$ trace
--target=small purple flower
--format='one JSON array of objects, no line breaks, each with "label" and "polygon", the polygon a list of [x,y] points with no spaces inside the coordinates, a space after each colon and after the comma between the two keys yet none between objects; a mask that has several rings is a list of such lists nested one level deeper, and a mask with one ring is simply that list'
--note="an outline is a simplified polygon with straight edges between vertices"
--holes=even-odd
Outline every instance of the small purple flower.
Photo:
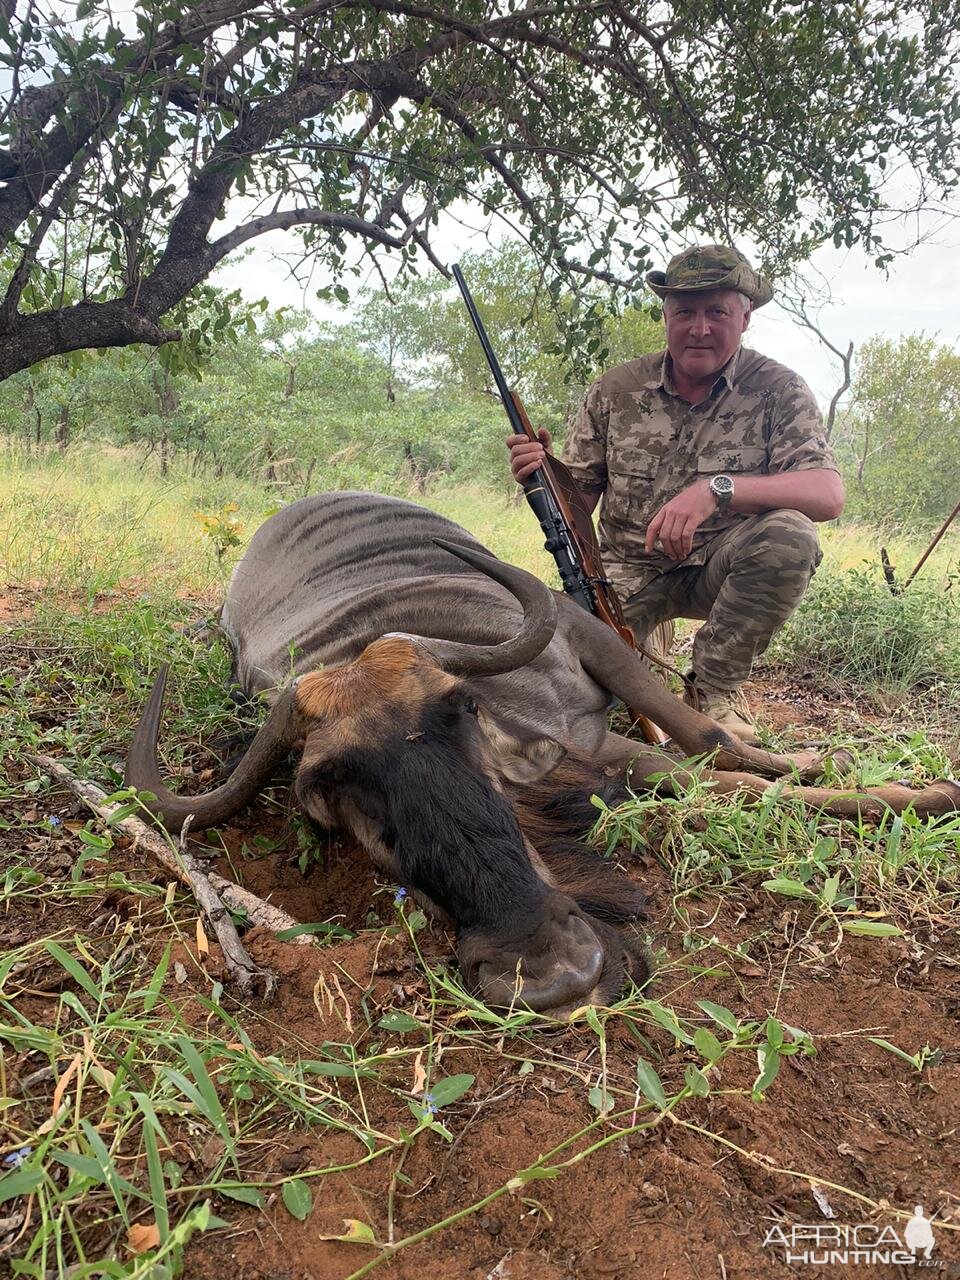
[{"label": "small purple flower", "polygon": [[13,1169],[19,1167],[29,1158],[32,1153],[32,1147],[24,1147],[16,1151],[11,1152],[5,1155],[0,1163],[4,1169]]},{"label": "small purple flower", "polygon": [[431,1093],[424,1094],[424,1112],[425,1116],[430,1116],[438,1114],[438,1108]]},{"label": "small purple flower", "polygon": [[62,827],[63,823],[61,818],[55,815],[48,815],[46,819],[46,824],[50,827],[54,829]]},{"label": "small purple flower", "polygon": [[395,894],[394,901],[396,906],[400,906],[408,896],[408,891],[403,887],[399,887]]}]

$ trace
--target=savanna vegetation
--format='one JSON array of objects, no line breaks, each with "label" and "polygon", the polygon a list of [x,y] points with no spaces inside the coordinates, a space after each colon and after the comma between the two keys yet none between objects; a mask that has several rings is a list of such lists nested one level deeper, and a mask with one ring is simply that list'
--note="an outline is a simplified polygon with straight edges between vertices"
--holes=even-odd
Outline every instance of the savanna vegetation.
[{"label": "savanna vegetation", "polygon": [[[213,619],[226,577],[254,528],[281,502],[322,485],[376,487],[424,501],[465,524],[499,554],[547,576],[551,571],[529,513],[504,478],[499,410],[482,391],[457,383],[455,360],[391,365],[360,333],[313,332],[302,316],[277,316],[215,352],[203,377],[175,375],[175,414],[132,414],[138,386],[149,397],[156,357],[96,356],[97,396],[83,371],[72,377],[74,433],[58,440],[56,401],[39,387],[28,413],[16,377],[0,482],[0,539],[4,545],[3,896],[0,1025],[4,1067],[2,1245],[15,1275],[205,1276],[227,1264],[245,1276],[357,1277],[378,1265],[404,1277],[431,1265],[462,1275],[504,1274],[611,1274],[591,1267],[578,1240],[587,1201],[597,1262],[627,1276],[655,1261],[672,1275],[692,1236],[686,1203],[695,1205],[697,1268],[719,1238],[727,1261],[767,1275],[761,1228],[738,1244],[724,1233],[729,1197],[744,1220],[758,1224],[770,1196],[798,1221],[817,1213],[810,1186],[846,1217],[899,1224],[921,1192],[949,1225],[954,1169],[930,1128],[931,1108],[947,1130],[956,1049],[948,1009],[952,932],[960,918],[957,820],[828,821],[795,805],[719,800],[704,784],[675,799],[647,796],[598,815],[597,842],[647,885],[654,907],[645,934],[658,962],[657,985],[545,1035],[542,1019],[491,1013],[460,987],[444,936],[345,849],[319,839],[290,809],[282,781],[236,824],[190,841],[212,867],[278,902],[309,930],[310,946],[241,927],[252,954],[281,975],[275,1003],[237,1001],[193,900],[122,834],[50,783],[31,761],[49,755],[109,791],[121,786],[123,749],[158,664],[174,666],[166,764],[189,787],[217,775],[222,742],[240,729],[224,646],[195,634],[196,622]],[[828,773],[830,785],[931,780],[951,772],[960,681],[953,534],[903,596],[891,595],[877,564],[881,540],[899,567],[916,562],[927,526],[915,516],[879,528],[854,518],[824,532],[825,565],[751,691],[775,740],[826,741],[851,753],[846,774]],[[548,363],[526,385],[561,430],[568,387]],[[831,1134],[833,1155],[810,1160],[803,1129],[812,1110]],[[858,1008],[876,974],[911,997]],[[865,1166],[860,1153],[889,1131],[893,1107],[900,1137]],[[719,1158],[727,1162],[721,1194],[704,1175]],[[627,1231],[610,1207],[627,1196],[633,1218]],[[236,428],[213,409],[226,398],[236,411]],[[868,1081],[874,1102],[864,1110],[857,1081]],[[284,1273],[292,1247],[304,1264]],[[136,803],[119,791],[119,817]]]},{"label": "savanna vegetation", "polygon": [[[960,1261],[957,1010],[960,817],[834,820],[770,793],[762,802],[716,797],[696,767],[684,795],[646,794],[597,813],[594,843],[646,887],[651,913],[638,930],[656,962],[656,983],[563,1022],[485,1008],[460,983],[449,936],[347,846],[297,817],[284,776],[231,825],[172,841],[161,865],[124,825],[143,806],[121,783],[133,722],[160,664],[171,663],[164,763],[181,788],[198,791],[220,776],[252,713],[231,699],[229,657],[213,625],[226,578],[256,526],[282,503],[320,488],[373,488],[423,501],[467,526],[498,554],[551,578],[539,532],[505,472],[502,415],[459,300],[436,270],[440,219],[491,213],[513,233],[505,247],[461,256],[494,342],[533,419],[561,436],[582,388],[599,368],[661,345],[661,328],[639,283],[649,262],[686,237],[748,238],[787,291],[818,244],[859,245],[885,263],[885,217],[951,201],[958,166],[955,15],[942,3],[651,5],[334,3],[63,5],[0,2],[0,289],[0,1268],[28,1278],[356,1280],[375,1271],[405,1280],[550,1280],[794,1275],[767,1233],[796,1224],[864,1223],[900,1233],[918,1202],[934,1217],[938,1260]],[[824,530],[824,565],[749,689],[771,741],[842,748],[824,767],[829,786],[930,782],[956,770],[960,681],[958,533],[952,530],[908,590],[892,593],[878,562],[885,546],[901,583],[960,494],[958,354],[926,334],[864,345],[833,433],[851,499],[844,520]],[[250,955],[280,977],[273,1003],[239,996],[185,874],[185,856],[276,904],[297,922],[279,933],[230,910]],[[322,282],[330,318],[254,304],[217,288],[210,272],[262,233],[296,235],[294,272]],[[50,761],[106,791],[114,812],[99,817],[50,773]]]}]

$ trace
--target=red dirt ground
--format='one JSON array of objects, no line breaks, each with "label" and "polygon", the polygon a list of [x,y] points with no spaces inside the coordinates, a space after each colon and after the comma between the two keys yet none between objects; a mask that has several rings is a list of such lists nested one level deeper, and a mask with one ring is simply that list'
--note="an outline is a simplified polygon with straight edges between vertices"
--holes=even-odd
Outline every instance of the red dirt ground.
[{"label": "red dirt ground", "polygon": [[[955,938],[938,935],[936,922],[919,926],[913,941],[847,938],[837,953],[805,937],[806,908],[762,893],[686,898],[687,919],[670,915],[672,884],[649,852],[624,863],[648,891],[654,941],[675,963],[652,994],[702,1021],[694,1000],[708,998],[759,1021],[771,1013],[814,1036],[818,1056],[787,1058],[762,1104],[725,1091],[749,1087],[757,1067],[751,1054],[732,1058],[715,1073],[710,1098],[685,1101],[674,1122],[616,1140],[555,1180],[534,1182],[393,1257],[374,1273],[390,1280],[587,1280],[613,1277],[647,1280],[749,1280],[770,1276],[910,1276],[920,1265],[819,1267],[789,1264],[762,1240],[773,1225],[827,1223],[808,1179],[814,1175],[840,1223],[899,1224],[917,1203],[935,1216],[937,1276],[960,1278],[960,958]],[[391,887],[379,886],[361,854],[336,844],[304,878],[296,867],[296,842],[282,822],[259,807],[223,834],[232,856],[220,869],[307,922],[337,919],[360,936],[322,947],[300,947],[255,930],[246,936],[251,954],[282,977],[276,1002],[248,1027],[261,1055],[300,1043],[407,1044],[410,1040],[375,1028],[385,1009],[426,1012],[427,985],[405,938],[386,938],[370,926],[395,921]],[[580,1022],[524,1041],[474,1048],[448,1036],[440,1074],[471,1073],[477,1078],[468,1094],[441,1114],[455,1142],[427,1133],[417,1139],[394,1186],[394,1238],[407,1237],[470,1205],[596,1116],[586,1096],[599,1077],[597,1037]],[[311,1180],[315,1205],[305,1223],[296,1222],[273,1194],[262,1212],[219,1198],[214,1208],[232,1227],[194,1238],[186,1252],[186,1280],[345,1280],[376,1254],[373,1248],[321,1239],[343,1231],[343,1218],[361,1219],[386,1238],[388,1195],[397,1161],[390,1155],[363,1167]],[[265,1136],[260,1178],[358,1161],[364,1148],[350,1135],[296,1127]],[[839,707],[823,711],[771,681],[763,686],[764,715],[776,724],[806,723],[813,734],[837,722]],[[682,1082],[685,1064],[701,1060],[666,1033],[645,1029],[668,1094]],[[634,1081],[638,1044],[622,1020],[607,1023],[610,1078]],[[412,1121],[404,1103],[383,1089],[370,1090],[370,1125],[390,1134]],[[902,1046],[941,1048],[943,1058],[921,1075],[864,1037],[880,1035]],[[209,994],[209,977],[190,962],[185,983],[170,987],[188,1017],[204,1015],[192,993]],[[431,962],[451,956],[450,940],[433,926],[419,936]],[[278,837],[281,848],[262,857],[243,857],[242,846],[265,834]],[[693,956],[684,940],[697,933],[716,942]],[[753,960],[731,962],[730,950],[749,938]],[[410,1088],[411,1059],[403,1056],[394,1083]],[[519,1065],[540,1043],[543,1061],[521,1074]],[[216,949],[202,967],[216,976]]]}]

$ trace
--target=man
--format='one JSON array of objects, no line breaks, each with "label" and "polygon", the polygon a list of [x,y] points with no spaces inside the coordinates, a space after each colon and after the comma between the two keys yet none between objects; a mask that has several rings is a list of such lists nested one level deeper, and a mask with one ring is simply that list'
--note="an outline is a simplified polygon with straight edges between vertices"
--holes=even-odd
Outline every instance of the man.
[{"label": "man", "polygon": [[[604,563],[639,640],[679,617],[706,620],[694,639],[691,701],[742,739],[755,740],[756,730],[741,690],[756,657],[796,608],[822,555],[813,522],[834,519],[844,508],[844,490],[815,399],[806,384],[790,370],[740,344],[754,310],[772,299],[771,286],[738,251],[718,244],[686,250],[646,280],[662,300],[667,350],[614,367],[590,387],[562,453],[592,511],[602,498],[599,527]],[[508,437],[513,475],[519,482],[538,467],[551,436],[543,429],[536,444],[519,435]]]}]

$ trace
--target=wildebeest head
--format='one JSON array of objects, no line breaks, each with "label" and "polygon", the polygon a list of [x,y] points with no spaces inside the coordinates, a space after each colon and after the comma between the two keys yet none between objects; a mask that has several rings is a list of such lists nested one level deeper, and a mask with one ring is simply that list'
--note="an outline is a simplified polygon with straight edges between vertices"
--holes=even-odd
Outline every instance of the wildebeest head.
[{"label": "wildebeest head", "polygon": [[[253,798],[291,748],[301,749],[294,790],[302,807],[324,826],[333,822],[354,834],[384,871],[438,907],[455,926],[464,976],[490,1004],[509,1005],[516,1000],[542,1011],[557,1011],[613,997],[623,977],[623,946],[615,930],[580,910],[573,898],[557,888],[522,832],[512,804],[503,791],[489,738],[480,725],[470,677],[513,670],[532,660],[548,644],[557,621],[553,595],[533,576],[467,548],[446,544],[452,551],[508,587],[523,604],[524,619],[518,634],[498,645],[478,646],[400,634],[377,639],[350,663],[302,675],[279,698],[237,770],[220,789],[203,797],[177,797],[164,788],[155,756],[162,699],[162,678],[158,681],[136,733],[128,759],[127,782],[157,794],[156,813],[171,826],[180,826],[190,812],[201,826],[224,820]],[[547,750],[541,763],[543,770],[556,760]]]}]

